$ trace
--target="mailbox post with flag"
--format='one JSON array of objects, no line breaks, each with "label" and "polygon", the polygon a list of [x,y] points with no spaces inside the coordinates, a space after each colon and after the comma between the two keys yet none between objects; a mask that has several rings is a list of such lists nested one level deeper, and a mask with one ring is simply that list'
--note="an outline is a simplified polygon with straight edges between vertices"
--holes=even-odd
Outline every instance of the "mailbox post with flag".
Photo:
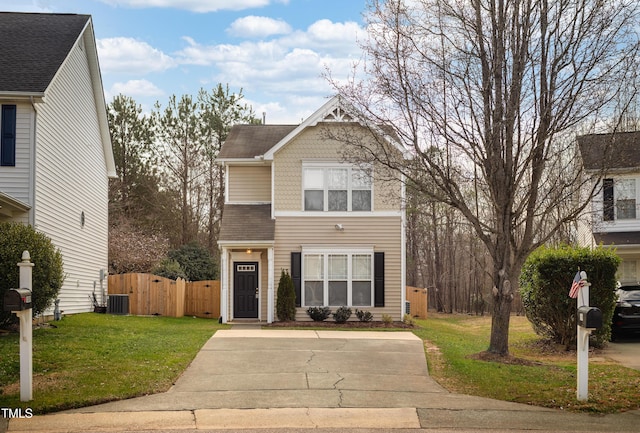
[{"label": "mailbox post with flag", "polygon": [[602,312],[597,308],[589,306],[589,294],[590,284],[587,280],[587,275],[585,271],[578,271],[574,277],[569,293],[569,297],[577,300],[577,400],[584,401],[588,399],[588,362],[589,336],[593,330],[598,329],[602,326]]}]

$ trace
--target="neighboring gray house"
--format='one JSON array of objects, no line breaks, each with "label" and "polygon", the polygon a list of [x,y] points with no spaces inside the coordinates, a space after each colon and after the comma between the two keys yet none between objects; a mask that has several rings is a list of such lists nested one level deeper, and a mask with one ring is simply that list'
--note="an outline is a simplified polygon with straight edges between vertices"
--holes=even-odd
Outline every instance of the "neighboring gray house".
[{"label": "neighboring gray house", "polygon": [[[48,236],[62,253],[66,278],[60,293],[60,308],[66,313],[88,312],[92,307],[89,296],[96,286],[96,294],[101,301],[100,280],[108,263],[108,178],[116,175],[108,127],[106,109],[91,15],[11,13],[0,12],[0,221],[16,221],[31,225]],[[106,278],[102,285],[106,293]]]},{"label": "neighboring gray house", "polygon": [[614,247],[622,262],[618,269],[618,280],[623,284],[637,284],[640,280],[640,198],[640,132],[623,132],[614,134],[594,134],[577,137],[584,168],[587,173],[597,174],[606,167],[606,173],[599,186],[599,194],[592,200],[591,207],[588,212],[591,216],[579,229],[579,244],[593,247],[601,244]]},{"label": "neighboring gray house", "polygon": [[380,165],[352,164],[342,158],[345,143],[330,137],[329,131],[345,131],[367,143],[383,139],[387,146],[400,154],[406,153],[399,143],[379,130],[359,122],[341,97],[335,96],[299,125],[237,125],[232,128],[219,153],[218,161],[225,166],[225,202],[218,244],[221,250],[221,315],[223,323],[241,318],[271,322],[276,320],[277,285],[283,268],[290,272],[296,289],[297,320],[311,320],[306,313],[307,307],[328,306],[334,311],[341,306],[370,311],[378,321],[385,314],[401,321],[405,304],[405,239],[404,184]]}]

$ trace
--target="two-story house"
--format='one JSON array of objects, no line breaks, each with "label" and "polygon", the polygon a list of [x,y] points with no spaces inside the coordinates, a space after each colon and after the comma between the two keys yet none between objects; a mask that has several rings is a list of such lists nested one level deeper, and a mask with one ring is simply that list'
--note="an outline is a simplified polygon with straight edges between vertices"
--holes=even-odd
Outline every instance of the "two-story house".
[{"label": "two-story house", "polygon": [[65,280],[59,295],[61,309],[66,313],[89,311],[92,307],[90,295],[95,291],[99,302],[107,287],[104,276],[108,261],[108,177],[116,175],[110,140],[105,103],[92,21],[90,15],[19,13],[1,12],[0,17],[0,221],[15,221],[31,225],[50,238],[63,255]]},{"label": "two-story house", "polygon": [[638,205],[640,201],[640,132],[623,132],[614,134],[594,134],[577,137],[584,168],[587,173],[601,175],[605,173],[597,190],[597,194],[592,201],[589,211],[591,217],[588,224],[582,224],[579,233],[580,244],[593,247],[599,245],[610,246],[615,248],[622,261],[618,271],[618,278],[621,284],[637,284],[640,279],[640,209]]},{"label": "two-story house", "polygon": [[404,152],[401,145],[378,130],[358,122],[340,97],[336,95],[300,125],[238,125],[233,127],[221,149],[218,160],[225,166],[225,202],[218,244],[221,250],[221,318],[224,323],[238,319],[252,319],[272,323],[275,319],[276,291],[281,272],[284,268],[291,274],[296,290],[297,320],[311,320],[305,311],[311,306],[348,307],[372,312],[376,321],[386,314],[399,321],[402,317],[405,295],[405,219],[403,209],[404,186],[400,179],[390,180],[389,173],[381,166],[349,162],[343,156],[345,143],[328,132],[335,128],[353,128],[372,140],[384,137],[391,151]]}]

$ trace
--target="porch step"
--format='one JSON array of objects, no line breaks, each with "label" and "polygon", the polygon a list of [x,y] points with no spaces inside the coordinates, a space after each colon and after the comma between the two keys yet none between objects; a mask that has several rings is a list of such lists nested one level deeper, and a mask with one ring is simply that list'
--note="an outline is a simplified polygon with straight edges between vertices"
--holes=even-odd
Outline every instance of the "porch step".
[{"label": "porch step", "polygon": [[231,329],[261,329],[264,323],[256,321],[241,321],[235,320],[229,323],[231,326],[232,324]]}]

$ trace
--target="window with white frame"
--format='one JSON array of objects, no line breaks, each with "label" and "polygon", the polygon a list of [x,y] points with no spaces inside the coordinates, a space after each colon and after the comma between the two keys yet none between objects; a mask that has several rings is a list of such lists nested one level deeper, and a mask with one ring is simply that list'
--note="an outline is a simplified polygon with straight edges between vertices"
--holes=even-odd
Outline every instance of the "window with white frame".
[{"label": "window with white frame", "polygon": [[623,281],[631,281],[635,283],[638,280],[637,275],[637,260],[623,260],[620,265],[618,269],[619,279]]},{"label": "window with white frame", "polygon": [[603,179],[603,221],[626,220],[637,219],[637,203],[638,199],[637,195],[636,178],[620,178],[616,179]]},{"label": "window with white frame", "polygon": [[371,170],[358,168],[340,164],[321,166],[314,164],[306,164],[303,168],[304,211],[326,211],[330,212],[349,211],[372,211],[372,191]]},{"label": "window with white frame", "polygon": [[337,307],[342,306],[369,307],[373,306],[373,253],[367,250],[339,251],[318,250],[304,252],[302,273],[303,283],[303,306],[332,306]]},{"label": "window with white frame", "polygon": [[615,182],[615,191],[616,213],[618,219],[636,219],[636,179],[620,179]]}]

